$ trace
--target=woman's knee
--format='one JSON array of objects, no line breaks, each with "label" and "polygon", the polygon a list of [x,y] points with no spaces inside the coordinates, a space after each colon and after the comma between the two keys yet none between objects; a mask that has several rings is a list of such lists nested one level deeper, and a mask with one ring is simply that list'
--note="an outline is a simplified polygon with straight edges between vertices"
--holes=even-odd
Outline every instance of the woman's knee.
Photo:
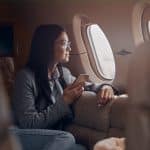
[{"label": "woman's knee", "polygon": [[63,132],[59,138],[61,138],[65,141],[71,144],[75,144],[75,139],[73,135],[71,133],[67,132]]},{"label": "woman's knee", "polygon": [[59,134],[58,134],[55,136],[54,137],[52,141],[54,142],[51,142],[51,141],[45,146],[44,150],[48,150],[50,149],[57,150],[61,148],[63,150],[72,150],[72,146],[75,145],[75,140],[74,136],[70,133],[62,131],[60,131]]}]

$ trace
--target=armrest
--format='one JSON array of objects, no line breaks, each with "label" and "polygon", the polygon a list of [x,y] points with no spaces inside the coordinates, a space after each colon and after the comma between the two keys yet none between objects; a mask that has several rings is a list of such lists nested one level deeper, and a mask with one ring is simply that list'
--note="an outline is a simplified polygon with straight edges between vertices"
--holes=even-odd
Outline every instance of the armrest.
[{"label": "armrest", "polygon": [[125,109],[127,105],[127,97],[125,96],[116,96],[111,102],[104,106],[98,107],[97,104],[97,97],[95,93],[93,92],[85,91],[81,97],[79,99],[74,105],[73,107],[75,115],[75,117],[74,122],[79,125],[86,127],[92,128],[101,131],[108,131],[109,127],[115,127],[124,128],[125,120],[124,118],[125,114]]},{"label": "armrest", "polygon": [[116,97],[112,104],[110,112],[110,127],[113,128],[117,128],[124,129],[125,127],[127,118],[126,118],[128,103],[128,96],[124,95],[119,95],[121,96],[116,96]]},{"label": "armrest", "polygon": [[100,107],[97,106],[97,98],[95,93],[93,92],[85,91],[81,97],[79,99],[74,105],[73,107],[75,115],[75,117],[74,122],[79,125],[86,127],[92,128],[101,131],[108,131],[109,125],[109,117],[110,107],[112,103],[113,102],[111,102],[104,106]]}]

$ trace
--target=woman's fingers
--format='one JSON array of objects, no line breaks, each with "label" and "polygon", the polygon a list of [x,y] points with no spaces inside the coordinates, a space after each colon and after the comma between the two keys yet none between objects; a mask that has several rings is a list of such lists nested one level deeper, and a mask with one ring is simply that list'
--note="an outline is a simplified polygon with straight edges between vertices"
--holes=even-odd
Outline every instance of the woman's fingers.
[{"label": "woman's fingers", "polygon": [[84,87],[85,86],[85,82],[80,82],[80,83],[68,85],[70,86],[70,89],[77,88],[75,87],[83,86]]},{"label": "woman's fingers", "polygon": [[84,91],[84,87],[80,85],[78,87],[74,88],[74,92],[76,97],[79,97],[82,93]]},{"label": "woman's fingers", "polygon": [[99,98],[99,103],[104,105],[104,103],[105,105],[108,99],[109,94],[107,90],[108,89],[102,89],[102,93],[101,91]]},{"label": "woman's fingers", "polygon": [[105,89],[101,89],[100,95],[100,99],[101,97],[103,100],[104,97]]},{"label": "woman's fingers", "polygon": [[66,103],[70,104],[74,102],[80,95],[81,97],[81,95],[84,90],[84,86],[83,88],[82,84],[79,84],[73,87],[71,86],[73,85],[66,86],[68,87],[64,89],[64,91],[63,95],[64,99],[66,102]]},{"label": "woman's fingers", "polygon": [[110,87],[105,87],[107,88],[102,88],[100,92],[98,94],[98,104],[102,104],[103,105],[107,104],[111,99],[112,101],[112,99],[114,95],[113,89]]},{"label": "woman's fingers", "polygon": [[105,103],[108,99],[109,95],[109,90],[108,89],[104,89],[104,97],[103,98]]}]

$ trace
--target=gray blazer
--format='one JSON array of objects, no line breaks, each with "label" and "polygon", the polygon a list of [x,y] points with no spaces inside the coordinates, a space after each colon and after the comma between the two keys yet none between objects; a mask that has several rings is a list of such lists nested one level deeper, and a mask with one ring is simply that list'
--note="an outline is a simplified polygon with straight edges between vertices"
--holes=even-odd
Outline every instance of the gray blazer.
[{"label": "gray blazer", "polygon": [[[58,80],[60,75],[58,70],[56,69],[54,84],[52,85],[54,94],[52,97],[54,103],[52,104],[48,104],[44,99],[44,97],[42,98],[38,101],[40,103],[36,103],[36,101],[38,97],[38,87],[36,86],[35,79],[35,74],[28,68],[24,68],[17,74],[14,86],[13,98],[12,103],[15,122],[20,128],[35,128],[39,129],[40,128],[51,129],[57,124],[65,118],[72,118],[72,111],[69,105],[67,105],[64,101],[62,96],[63,94],[63,90],[62,86]],[[67,68],[63,67],[63,73],[65,81],[67,85],[71,84],[76,79],[70,72]],[[103,85],[97,85],[90,83],[85,87],[85,90],[88,90],[96,92]],[[51,82],[50,85],[51,87]]]}]

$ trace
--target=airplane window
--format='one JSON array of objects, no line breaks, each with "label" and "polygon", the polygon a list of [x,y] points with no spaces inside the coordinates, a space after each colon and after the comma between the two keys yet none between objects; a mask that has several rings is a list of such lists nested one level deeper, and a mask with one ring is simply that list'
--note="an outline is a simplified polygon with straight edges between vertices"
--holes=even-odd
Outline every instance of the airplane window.
[{"label": "airplane window", "polygon": [[145,3],[147,4],[144,5],[143,12],[141,18],[141,24],[143,37],[144,41],[147,41],[148,40],[149,42],[150,38],[150,4]]},{"label": "airplane window", "polygon": [[112,49],[108,40],[101,28],[96,24],[92,24],[87,27],[87,34],[91,49],[92,49],[92,53],[96,62],[96,67],[101,76],[105,79],[109,79],[110,80],[114,79],[115,75],[115,63],[113,54]]},{"label": "airplane window", "polygon": [[148,22],[148,31],[150,35],[150,19]]}]

